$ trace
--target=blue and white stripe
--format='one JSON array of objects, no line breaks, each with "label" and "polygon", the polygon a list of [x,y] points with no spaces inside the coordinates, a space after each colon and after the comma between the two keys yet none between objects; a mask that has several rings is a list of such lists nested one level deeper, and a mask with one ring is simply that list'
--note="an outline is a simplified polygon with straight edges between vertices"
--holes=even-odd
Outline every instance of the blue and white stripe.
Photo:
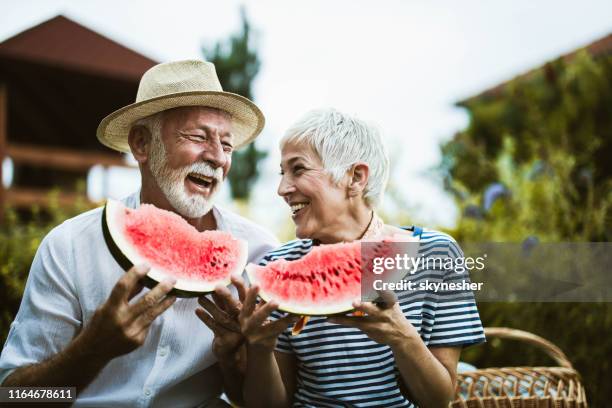
[{"label": "blue and white stripe", "polygon": [[[276,350],[285,353],[293,353],[298,360],[297,388],[294,398],[294,407],[415,407],[401,392],[399,384],[402,380],[389,347],[375,342],[358,329],[345,327],[327,322],[326,317],[312,317],[299,335],[293,337],[289,329],[279,336]],[[483,342],[484,333],[476,305],[470,292],[461,297],[423,291],[414,291],[410,293],[398,292],[400,306],[405,316],[419,332],[424,343],[431,347],[463,346]],[[419,253],[420,257],[461,257],[462,252],[451,236],[440,232],[413,227],[409,229],[421,237]],[[260,264],[264,265],[271,261],[282,258],[289,260],[300,259],[314,247],[312,240],[294,240],[267,254]],[[417,274],[435,280],[449,282],[455,280],[457,274],[447,271],[418,270]],[[273,318],[281,317],[282,313],[274,313]]]}]

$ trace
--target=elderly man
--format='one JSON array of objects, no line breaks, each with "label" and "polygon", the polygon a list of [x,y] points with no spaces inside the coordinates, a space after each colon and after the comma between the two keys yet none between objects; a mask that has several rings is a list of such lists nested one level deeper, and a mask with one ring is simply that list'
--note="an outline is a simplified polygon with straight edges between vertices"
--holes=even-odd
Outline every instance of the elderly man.
[{"label": "elderly man", "polygon": [[[115,261],[105,246],[101,225],[102,209],[98,208],[70,219],[54,229],[42,242],[32,265],[21,306],[0,358],[0,380],[3,386],[76,386],[78,394],[77,406],[170,406],[175,407],[218,406],[220,393],[224,390],[231,399],[240,400],[242,383],[236,355],[240,337],[224,336],[225,344],[213,343],[213,333],[196,317],[197,299],[177,299],[168,295],[175,282],[165,280],[151,290],[144,290],[140,282],[148,270],[145,265],[139,265],[125,273]],[[141,191],[125,199],[124,204],[133,208],[144,202],[178,213],[198,230],[225,230],[249,243],[249,261],[255,261],[277,244],[276,239],[262,228],[239,216],[213,205],[212,201],[230,168],[233,150],[251,142],[263,128],[264,118],[259,109],[246,98],[222,91],[213,64],[201,61],[181,61],[157,65],[143,75],[135,103],[111,114],[102,120],[96,135],[103,144],[120,151],[131,151],[139,165],[142,184]],[[199,310],[199,318],[206,321],[208,315]]]}]

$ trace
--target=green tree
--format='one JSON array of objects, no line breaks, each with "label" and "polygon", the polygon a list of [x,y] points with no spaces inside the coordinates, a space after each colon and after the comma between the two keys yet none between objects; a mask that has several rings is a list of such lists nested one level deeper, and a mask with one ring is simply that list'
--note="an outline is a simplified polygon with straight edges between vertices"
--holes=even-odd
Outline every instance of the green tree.
[{"label": "green tree", "polygon": [[[252,100],[252,84],[254,79],[259,71],[260,65],[256,50],[253,48],[251,30],[244,8],[241,8],[241,31],[228,39],[218,43],[211,49],[203,48],[203,53],[209,62],[214,63],[222,86],[225,91],[236,93]],[[251,189],[259,174],[258,169],[258,163],[268,154],[257,149],[255,143],[251,143],[245,148],[233,154],[231,171],[228,175],[232,197],[236,199],[248,200]]]},{"label": "green tree", "polygon": [[[612,60],[610,56],[595,57],[582,50],[571,58],[559,59],[482,95],[459,103],[469,111],[470,122],[467,128],[441,147],[443,158],[441,169],[445,178],[445,187],[453,194],[462,213],[452,234],[461,242],[520,242],[534,236],[543,242],[573,242],[611,241],[612,235]],[[483,303],[478,306],[485,326],[505,326],[526,330],[550,339],[564,350],[583,377],[590,406],[608,406],[612,394],[608,379],[612,374],[612,342],[598,340],[608,338],[612,330],[612,305],[603,303]],[[512,342],[495,341],[486,346],[468,349],[463,357],[481,367],[552,364],[539,353]]]}]

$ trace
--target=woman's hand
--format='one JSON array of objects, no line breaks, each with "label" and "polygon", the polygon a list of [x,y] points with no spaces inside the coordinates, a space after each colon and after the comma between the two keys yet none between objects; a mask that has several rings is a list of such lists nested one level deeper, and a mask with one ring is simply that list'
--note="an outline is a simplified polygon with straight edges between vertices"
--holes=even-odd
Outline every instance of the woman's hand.
[{"label": "woman's hand", "polygon": [[408,339],[413,339],[420,338],[418,331],[415,328],[405,317],[398,303],[395,294],[390,291],[380,291],[382,302],[376,304],[369,302],[355,302],[353,305],[356,311],[366,314],[362,316],[336,316],[328,318],[329,322],[340,324],[345,326],[358,328],[362,331],[370,338],[376,342],[390,346],[392,349],[398,347]]},{"label": "woman's hand", "polygon": [[205,296],[199,297],[199,303],[204,309],[196,309],[196,314],[204,324],[211,329],[214,334],[213,347],[213,352],[219,360],[226,360],[233,359],[240,346],[244,343],[244,337],[241,332],[238,316],[242,308],[242,304],[245,300],[246,292],[244,281],[240,277],[232,276],[232,283],[237,288],[239,299],[235,298],[227,287],[217,287],[212,295],[212,301]]},{"label": "woman's hand", "polygon": [[271,321],[268,319],[271,313],[278,308],[278,304],[273,301],[267,303],[261,302],[258,305],[256,302],[259,291],[259,287],[255,285],[247,290],[243,306],[238,317],[241,331],[246,339],[248,346],[253,346],[268,351],[273,351],[276,344],[277,338],[288,326],[297,321],[299,317],[295,315],[289,315],[275,321]]}]

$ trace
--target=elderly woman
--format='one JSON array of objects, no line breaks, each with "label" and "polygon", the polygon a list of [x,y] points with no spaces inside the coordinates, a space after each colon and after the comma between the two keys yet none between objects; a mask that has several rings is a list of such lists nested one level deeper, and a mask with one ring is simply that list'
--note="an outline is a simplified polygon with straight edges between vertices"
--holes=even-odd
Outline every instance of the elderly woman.
[{"label": "elderly woman", "polygon": [[[476,306],[471,297],[463,301],[441,302],[437,296],[413,297],[400,294],[398,303],[390,298],[381,303],[362,302],[354,304],[356,310],[363,312],[363,316],[312,317],[299,335],[291,335],[290,325],[297,320],[297,316],[284,316],[275,310],[278,306],[274,301],[256,304],[258,287],[245,288],[236,280],[243,304],[237,318],[247,346],[247,363],[244,387],[244,395],[247,406],[267,407],[409,407],[417,405],[424,407],[445,407],[454,394],[458,359],[463,346],[484,341],[483,331]],[[447,234],[415,227],[403,229],[385,224],[374,211],[383,194],[389,171],[388,159],[381,138],[375,129],[362,121],[334,110],[312,111],[291,127],[281,141],[281,178],[278,193],[290,207],[298,238],[267,254],[262,264],[281,258],[295,260],[307,254],[314,246],[401,234],[420,235],[421,256],[446,251],[457,257],[456,244]]]}]

